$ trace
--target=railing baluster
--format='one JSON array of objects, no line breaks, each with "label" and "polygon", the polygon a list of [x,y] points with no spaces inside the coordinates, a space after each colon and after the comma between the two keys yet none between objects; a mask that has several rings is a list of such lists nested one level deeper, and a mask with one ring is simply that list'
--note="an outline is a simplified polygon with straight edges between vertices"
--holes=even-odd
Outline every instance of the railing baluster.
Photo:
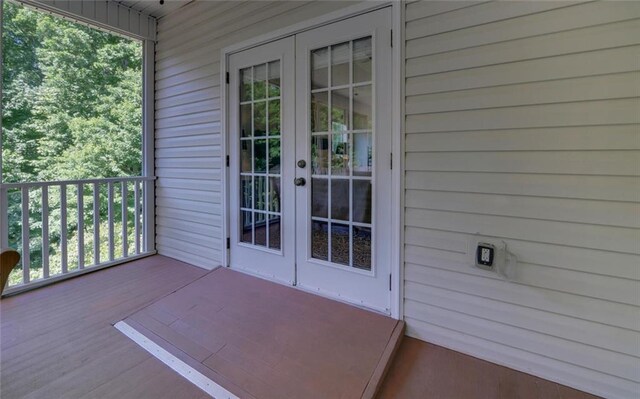
[{"label": "railing baluster", "polygon": [[113,183],[108,181],[108,240],[109,260],[114,261],[114,202],[113,204],[114,190]]},{"label": "railing baluster", "polygon": [[50,273],[49,272],[49,215],[48,192],[48,186],[43,186],[42,189],[42,256],[43,278],[48,278]]},{"label": "railing baluster", "polygon": [[62,274],[66,274],[68,271],[68,265],[67,242],[67,187],[65,184],[61,184],[60,187],[61,225],[61,270]]},{"label": "railing baluster", "polygon": [[23,283],[27,284],[30,280],[30,248],[29,215],[29,187],[22,187],[21,192],[22,220],[22,257],[23,279]]},{"label": "railing baluster", "polygon": [[128,209],[127,204],[127,182],[123,181],[121,184],[121,191],[122,197],[121,195],[122,218],[122,257],[127,257],[128,255],[127,219],[127,213]]},{"label": "railing baluster", "polygon": [[84,185],[81,183],[77,185],[77,211],[78,215],[77,226],[78,248],[78,269],[84,269]]},{"label": "railing baluster", "polygon": [[93,187],[93,218],[94,236],[93,240],[94,260],[94,265],[100,264],[100,221],[99,184],[94,182]]},{"label": "railing baluster", "polygon": [[135,253],[138,254],[140,253],[140,194],[140,189],[138,181],[134,181],[134,197],[135,209],[134,213],[135,219]]}]

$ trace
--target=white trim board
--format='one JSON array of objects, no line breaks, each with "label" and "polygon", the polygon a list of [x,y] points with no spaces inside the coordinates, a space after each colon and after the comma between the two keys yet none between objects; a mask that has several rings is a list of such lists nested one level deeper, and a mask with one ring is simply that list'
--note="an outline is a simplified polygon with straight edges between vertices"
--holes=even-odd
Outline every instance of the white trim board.
[{"label": "white trim board", "polygon": [[213,398],[223,399],[240,399],[235,395],[201,373],[155,343],[138,331],[124,321],[120,321],[113,326],[153,356],[159,360]]}]

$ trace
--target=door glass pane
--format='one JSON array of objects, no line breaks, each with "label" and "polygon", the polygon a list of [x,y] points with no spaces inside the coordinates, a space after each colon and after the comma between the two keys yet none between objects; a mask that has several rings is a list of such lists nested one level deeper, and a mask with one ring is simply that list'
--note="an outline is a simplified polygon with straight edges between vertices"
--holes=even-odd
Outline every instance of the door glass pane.
[{"label": "door glass pane", "polygon": [[265,99],[266,95],[267,65],[263,64],[254,67],[254,85],[253,100]]},{"label": "door glass pane", "polygon": [[328,92],[319,92],[311,95],[311,132],[324,132],[328,131]]},{"label": "door glass pane", "polygon": [[264,176],[258,175],[254,177],[254,209],[262,210],[266,210],[267,206],[267,192],[266,177]]},{"label": "door glass pane", "polygon": [[240,241],[246,243],[262,247],[279,250],[281,246],[280,239],[282,233],[281,228],[281,168],[281,97],[280,61],[273,61],[240,70],[240,86],[239,123],[241,131],[240,138],[240,213]]},{"label": "door glass pane", "polygon": [[280,97],[280,61],[273,61],[268,64],[268,87],[269,87],[268,91],[269,97]]},{"label": "door glass pane", "polygon": [[331,226],[331,262],[349,266],[350,241],[349,234],[349,225],[332,223]]},{"label": "door glass pane", "polygon": [[353,171],[354,176],[372,176],[372,152],[373,148],[372,137],[370,133],[356,133],[352,135],[353,139],[353,151],[352,155]]},{"label": "door glass pane", "polygon": [[338,220],[349,221],[349,179],[331,179],[331,219]]},{"label": "door glass pane", "polygon": [[344,131],[349,130],[350,99],[349,93],[349,89],[332,90],[331,97],[332,104],[331,106],[332,110],[331,115],[331,126],[333,131]]},{"label": "door glass pane", "polygon": [[241,155],[240,153],[241,165],[240,169],[243,173],[245,172],[252,173],[252,140],[241,140]]},{"label": "door glass pane", "polygon": [[260,246],[267,246],[267,214],[259,212],[254,212],[254,244]]},{"label": "door glass pane", "polygon": [[324,47],[311,52],[311,86],[312,90],[326,88],[328,85],[328,48]]},{"label": "door glass pane", "polygon": [[241,176],[241,207],[249,209],[253,208],[253,199],[252,190],[253,192],[252,177],[250,176]]},{"label": "door glass pane", "polygon": [[316,259],[324,260],[328,260],[328,223],[321,221],[313,221],[311,229],[311,243],[312,257]]},{"label": "door glass pane", "polygon": [[346,133],[336,134],[332,135],[331,169],[331,174],[335,176],[348,176],[350,172],[350,161],[349,138],[350,135]]},{"label": "door glass pane", "polygon": [[363,227],[353,226],[352,236],[353,244],[353,266],[360,269],[371,270],[372,261],[371,260],[372,253],[371,248],[371,228],[367,227]]},{"label": "door glass pane", "polygon": [[371,85],[365,85],[365,86],[354,87],[353,108],[353,129],[356,130],[363,129],[370,130],[372,127],[372,98]]},{"label": "door glass pane", "polygon": [[281,237],[280,230],[281,232],[280,221],[280,215],[269,214],[268,219],[269,217],[269,248],[279,250],[281,247]]},{"label": "door glass pane", "polygon": [[269,174],[280,174],[281,167],[280,162],[281,150],[280,143],[280,139],[268,139],[269,148],[268,146],[269,168]]},{"label": "door glass pane", "polygon": [[350,78],[349,80],[350,60],[351,57],[350,52],[350,43],[348,42],[331,46],[331,63],[332,67],[331,71],[332,81],[332,87],[345,85],[349,84]]},{"label": "door glass pane", "polygon": [[240,70],[240,101],[244,102],[245,101],[252,101],[252,69],[251,67]]},{"label": "door glass pane", "polygon": [[261,101],[259,102],[254,102],[253,106],[254,110],[253,118],[254,126],[254,136],[266,136],[266,124],[267,110],[266,112],[267,102],[265,101]]},{"label": "door glass pane", "polygon": [[281,124],[280,120],[281,116],[280,107],[280,99],[273,99],[268,102],[269,134],[271,136],[275,136],[280,135],[281,128]]},{"label": "door glass pane", "polygon": [[[310,233],[312,257],[345,266],[366,270],[372,270],[372,246],[373,214],[372,205],[375,126],[373,122],[373,102],[374,84],[372,71],[373,59],[373,41],[370,36],[352,41],[330,45],[328,55],[326,46],[311,52],[312,65],[310,101],[311,153],[312,182],[311,193],[311,229]],[[329,82],[324,68],[327,61],[331,68],[328,75]]]},{"label": "door glass pane", "polygon": [[328,174],[329,145],[328,135],[320,135],[312,137],[312,152],[311,156],[312,162],[312,175],[324,175]]},{"label": "door glass pane", "polygon": [[371,80],[372,74],[372,48],[371,46],[372,42],[370,37],[365,38],[353,41],[353,79],[354,83],[366,82]]},{"label": "door glass pane", "polygon": [[244,137],[250,137],[252,134],[252,104],[245,104],[240,106],[241,122],[240,120],[241,136]]},{"label": "door glass pane", "polygon": [[312,216],[317,217],[324,218],[328,217],[328,179],[318,179],[314,178],[312,181],[312,195],[313,199],[312,206]]},{"label": "door glass pane", "polygon": [[254,150],[253,154],[254,158],[254,173],[266,173],[267,159],[267,151],[266,146],[267,140],[263,139],[255,139],[254,142]]},{"label": "door glass pane", "polygon": [[269,180],[269,211],[274,212],[280,212],[280,207],[281,195],[280,197],[281,189],[281,179],[278,177],[271,177],[270,175]]},{"label": "door glass pane", "polygon": [[360,223],[371,223],[371,209],[372,205],[371,198],[372,191],[371,182],[368,180],[353,180],[353,221]]},{"label": "door glass pane", "polygon": [[243,242],[253,244],[253,229],[252,212],[248,211],[242,211],[241,214],[242,215],[241,219],[240,241]]}]

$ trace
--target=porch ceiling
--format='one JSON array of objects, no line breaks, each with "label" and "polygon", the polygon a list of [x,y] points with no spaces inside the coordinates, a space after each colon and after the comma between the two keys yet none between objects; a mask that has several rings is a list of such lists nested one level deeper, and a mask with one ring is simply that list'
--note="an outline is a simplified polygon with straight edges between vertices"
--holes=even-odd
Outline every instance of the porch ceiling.
[{"label": "porch ceiling", "polygon": [[196,0],[165,0],[164,4],[161,5],[159,0],[113,0],[125,6],[141,12],[142,13],[156,18],[160,18],[189,3]]}]

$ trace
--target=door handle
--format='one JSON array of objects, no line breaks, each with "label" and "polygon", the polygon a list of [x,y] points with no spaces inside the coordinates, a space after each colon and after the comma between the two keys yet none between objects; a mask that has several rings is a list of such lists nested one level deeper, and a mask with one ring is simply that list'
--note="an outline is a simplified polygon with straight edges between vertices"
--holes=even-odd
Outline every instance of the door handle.
[{"label": "door handle", "polygon": [[303,186],[307,183],[306,182],[305,178],[299,177],[301,178],[298,178],[294,179],[294,184],[297,186]]}]

